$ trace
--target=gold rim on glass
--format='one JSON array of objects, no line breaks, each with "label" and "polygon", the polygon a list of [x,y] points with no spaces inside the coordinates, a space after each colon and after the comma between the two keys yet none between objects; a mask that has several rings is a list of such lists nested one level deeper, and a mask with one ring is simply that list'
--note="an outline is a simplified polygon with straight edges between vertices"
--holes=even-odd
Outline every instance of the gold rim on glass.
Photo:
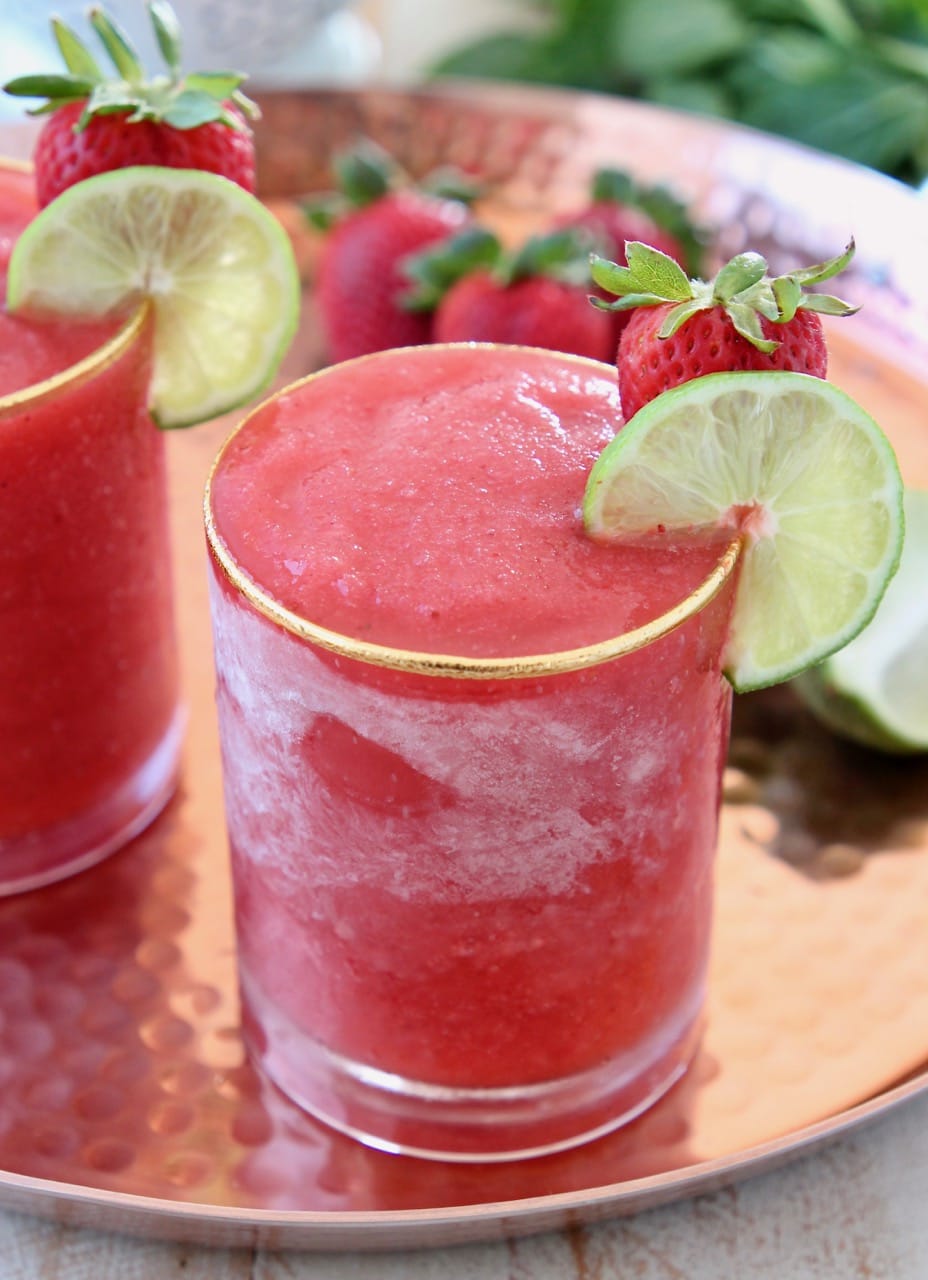
[{"label": "gold rim on glass", "polygon": [[[708,575],[689,595],[661,615],[621,635],[582,647],[548,653],[503,657],[476,657],[417,651],[372,643],[322,627],[287,608],[259,586],[238,563],[217,530],[212,507],[213,480],[231,442],[260,413],[282,395],[290,394],[339,368],[381,358],[386,353],[378,352],[320,370],[282,388],[253,409],[225,440],[212,464],[204,495],[204,519],[207,539],[213,558],[229,583],[258,613],[300,639],[332,653],[370,665],[427,676],[466,679],[521,679],[572,672],[597,666],[641,649],[670,633],[709,604],[718,595],[735,570],[742,547],[741,536],[731,540]],[[586,357],[562,355],[563,361],[609,372],[609,367]],[[494,344],[433,344],[445,349],[459,345],[470,347]]]},{"label": "gold rim on glass", "polygon": [[0,171],[8,171],[24,175],[28,175],[34,173],[34,167],[31,161],[3,155],[0,155]]},{"label": "gold rim on glass", "polygon": [[35,407],[62,392],[73,388],[104,371],[121,357],[139,337],[143,330],[148,316],[149,304],[145,302],[135,310],[116,332],[100,346],[78,362],[44,380],[0,397],[0,422]]}]

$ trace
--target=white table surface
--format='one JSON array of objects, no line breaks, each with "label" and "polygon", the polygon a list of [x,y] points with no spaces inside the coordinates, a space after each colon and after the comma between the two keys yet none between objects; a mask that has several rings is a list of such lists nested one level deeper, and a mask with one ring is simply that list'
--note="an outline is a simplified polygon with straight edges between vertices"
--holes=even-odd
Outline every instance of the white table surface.
[{"label": "white table surface", "polygon": [[926,1280],[928,1276],[928,1096],[923,1095],[801,1160],[712,1194],[627,1218],[536,1237],[451,1248],[376,1254],[284,1252],[246,1249],[228,1250],[130,1238],[60,1225],[19,1214],[0,1213],[0,1280],[218,1280],[668,1280]]}]

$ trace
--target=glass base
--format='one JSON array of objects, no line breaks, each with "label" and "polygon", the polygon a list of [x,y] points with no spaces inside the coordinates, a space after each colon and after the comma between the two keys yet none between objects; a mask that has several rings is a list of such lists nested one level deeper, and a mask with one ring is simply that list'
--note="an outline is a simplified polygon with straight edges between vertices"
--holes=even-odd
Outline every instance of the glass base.
[{"label": "glass base", "polygon": [[672,1028],[584,1073],[538,1083],[486,1089],[441,1086],[412,1080],[340,1056],[305,1034],[268,1002],[241,966],[240,979],[246,1043],[255,1061],[292,1101],[329,1126],[377,1150],[441,1161],[479,1163],[532,1158],[578,1146],[619,1128],[647,1110],[683,1076],[694,1056],[701,1033],[702,988],[697,1007],[683,1010]]},{"label": "glass base", "polygon": [[0,841],[0,897],[25,892],[73,875],[103,860],[140,833],[157,817],[175,790],[179,757],[186,717],[178,710],[158,745],[140,768],[118,789],[93,808],[67,821],[23,837]]}]

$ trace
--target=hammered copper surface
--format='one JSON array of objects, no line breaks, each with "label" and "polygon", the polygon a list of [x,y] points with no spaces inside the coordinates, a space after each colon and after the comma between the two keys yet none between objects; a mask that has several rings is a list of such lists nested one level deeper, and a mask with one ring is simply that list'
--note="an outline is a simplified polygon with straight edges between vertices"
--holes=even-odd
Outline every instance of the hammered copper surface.
[{"label": "hammered copper surface", "polygon": [[[928,766],[924,759],[889,760],[840,743],[815,726],[784,688],[738,701],[719,856],[717,929],[705,1041],[690,1075],[650,1113],[620,1132],[578,1151],[508,1166],[447,1166],[378,1154],[322,1129],[261,1081],[244,1059],[239,1030],[200,517],[202,485],[229,421],[170,437],[180,634],[190,719],[181,791],[156,824],[117,857],[68,882],[0,903],[0,1202],[73,1221],[211,1240],[338,1248],[500,1235],[633,1210],[716,1184],[788,1157],[928,1085]],[[729,249],[751,241],[775,256],[785,249],[824,257],[847,232],[848,208],[866,227],[893,222],[887,258],[859,257],[853,284],[870,317],[834,336],[832,376],[877,416],[895,440],[908,483],[928,486],[926,317],[902,285],[904,258],[915,275],[928,272],[924,213],[915,197],[885,180],[773,141],[630,104],[535,92],[450,90],[432,97],[385,93],[286,95],[266,102],[262,141],[265,190],[294,234],[309,285],[316,246],[287,197],[326,183],[329,148],[360,128],[399,150],[417,171],[448,158],[482,168],[492,181],[484,211],[509,235],[542,221],[549,208],[581,203],[586,174],[608,159],[654,181],[678,165],[678,183]],[[308,288],[303,328],[283,375],[307,373],[323,359]]]}]

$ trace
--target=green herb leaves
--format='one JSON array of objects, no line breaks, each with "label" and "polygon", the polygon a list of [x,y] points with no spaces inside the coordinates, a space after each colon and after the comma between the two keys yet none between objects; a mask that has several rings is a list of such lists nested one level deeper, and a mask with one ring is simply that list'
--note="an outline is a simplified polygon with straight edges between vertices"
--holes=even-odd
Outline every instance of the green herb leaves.
[{"label": "green herb leaves", "polygon": [[547,23],[523,33],[503,33],[451,54],[436,69],[437,74],[461,74],[532,81],[616,93],[655,101],[676,108],[723,116],[797,140],[918,184],[928,176],[928,4],[923,0],[547,0]]}]

